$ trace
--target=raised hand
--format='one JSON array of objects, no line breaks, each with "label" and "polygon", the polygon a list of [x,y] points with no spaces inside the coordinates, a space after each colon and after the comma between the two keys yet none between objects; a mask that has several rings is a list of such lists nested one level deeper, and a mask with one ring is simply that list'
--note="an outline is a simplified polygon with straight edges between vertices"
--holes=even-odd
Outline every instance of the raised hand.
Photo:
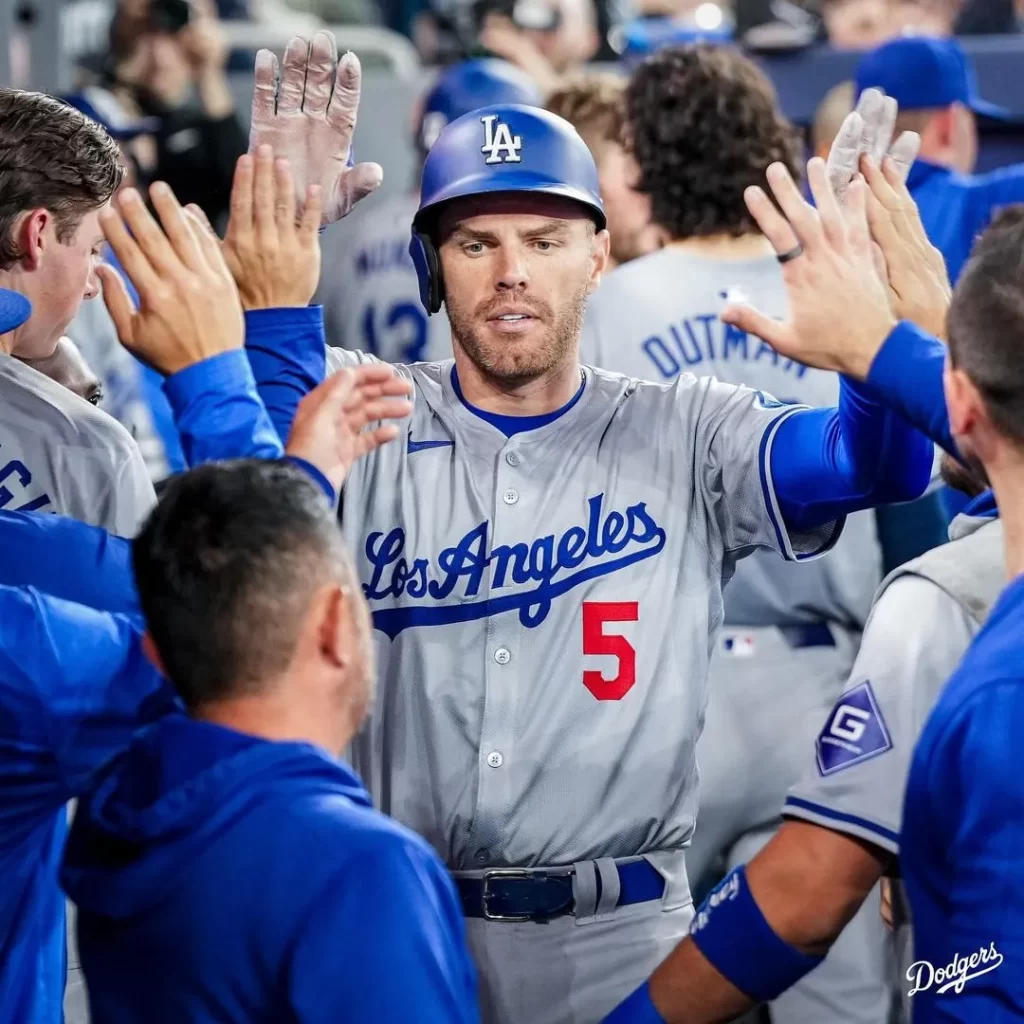
[{"label": "raised hand", "polygon": [[126,189],[117,199],[117,208],[109,208],[99,215],[106,238],[139,296],[139,308],[135,309],[120,274],[107,264],[99,267],[105,301],[122,344],[135,355],[167,376],[202,360],[244,345],[243,313],[235,283],[212,233],[191,213],[182,209],[167,184],[158,182],[150,187],[150,197],[160,219],[158,226],[135,189]]},{"label": "raised hand", "polygon": [[831,190],[840,204],[844,203],[850,185],[858,173],[862,155],[870,156],[877,164],[889,153],[904,180],[917,155],[921,139],[915,132],[904,132],[893,142],[892,137],[895,126],[898,108],[895,100],[872,88],[864,90],[854,111],[846,117],[831,147],[827,162],[827,176]]},{"label": "raised hand", "polygon": [[270,50],[260,50],[256,57],[249,153],[256,153],[261,145],[269,145],[276,156],[289,161],[300,208],[305,201],[308,185],[320,185],[323,197],[322,222],[326,225],[346,216],[356,203],[376,189],[382,181],[383,171],[377,163],[365,163],[349,166],[361,87],[361,66],[355,54],[347,53],[338,60],[334,36],[327,32],[318,32],[310,43],[302,37],[292,38],[286,49],[280,74],[276,57]]},{"label": "raised hand", "polygon": [[890,157],[884,158],[880,167],[869,155],[861,159],[861,168],[869,191],[867,197],[867,215],[872,238],[879,248],[884,262],[891,306],[897,318],[911,321],[934,336],[945,337],[946,314],[951,300],[952,291],[945,262],[941,252],[929,241],[920,218],[918,208],[906,186],[902,172]]},{"label": "raised hand", "polygon": [[744,197],[749,211],[780,257],[785,257],[782,268],[789,308],[786,319],[778,322],[747,305],[729,305],[720,318],[764,339],[781,354],[807,365],[865,378],[874,358],[896,322],[885,287],[875,267],[865,210],[867,185],[860,179],[850,183],[844,212],[831,189],[825,163],[817,157],[808,163],[808,178],[817,208],[805,202],[783,163],[770,165],[766,175],[782,214],[759,187],[747,188]]},{"label": "raised hand", "polygon": [[329,479],[337,493],[355,461],[398,436],[399,428],[396,423],[378,421],[403,419],[411,413],[411,383],[397,375],[391,366],[379,362],[341,370],[328,378],[305,397],[299,405],[286,448],[287,453],[312,463]]},{"label": "raised hand", "polygon": [[247,310],[308,305],[319,280],[321,257],[318,233],[321,217],[321,191],[318,185],[307,185],[301,222],[296,222],[296,198],[294,180],[287,160],[276,158],[268,145],[260,145],[255,155],[243,155],[237,162],[230,203],[230,217],[223,247],[224,256],[238,287],[243,306]]}]

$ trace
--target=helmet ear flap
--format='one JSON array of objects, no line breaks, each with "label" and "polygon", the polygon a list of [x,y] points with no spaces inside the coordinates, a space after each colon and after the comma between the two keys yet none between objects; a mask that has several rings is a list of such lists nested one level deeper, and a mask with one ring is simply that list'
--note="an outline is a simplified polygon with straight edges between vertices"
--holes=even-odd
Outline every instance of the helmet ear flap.
[{"label": "helmet ear flap", "polygon": [[428,235],[414,229],[409,247],[409,252],[417,273],[421,301],[429,316],[441,310],[444,292],[439,256],[436,248]]}]

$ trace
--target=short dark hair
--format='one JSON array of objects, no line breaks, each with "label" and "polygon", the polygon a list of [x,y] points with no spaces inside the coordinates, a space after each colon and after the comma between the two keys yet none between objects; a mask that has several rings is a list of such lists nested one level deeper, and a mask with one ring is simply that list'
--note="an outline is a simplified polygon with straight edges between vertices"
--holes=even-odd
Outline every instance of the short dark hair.
[{"label": "short dark hair", "polygon": [[0,269],[7,269],[22,257],[13,231],[20,215],[29,210],[43,207],[53,213],[58,240],[66,244],[73,236],[85,214],[109,201],[126,173],[116,144],[103,128],[72,107],[44,94],[0,87]]},{"label": "short dark hair", "polygon": [[1006,438],[1024,448],[1024,205],[1015,205],[1003,210],[979,239],[954,291],[947,321],[950,366],[962,369],[978,389],[994,425]]},{"label": "short dark hair", "polygon": [[348,573],[340,530],[322,492],[301,469],[286,461],[242,460],[199,467],[172,479],[133,544],[133,567],[140,601],[150,634],[167,674],[189,709],[258,690],[259,685],[284,671],[292,659],[301,624],[314,591],[326,581]]},{"label": "short dark hair", "polygon": [[795,180],[800,180],[801,146],[798,132],[780,112],[771,82],[748,58],[728,47],[701,45],[667,47],[641,62],[634,71],[626,91],[626,140],[640,168],[638,190],[651,196],[653,221],[677,238],[719,235],[741,236],[758,230],[744,203],[743,192],[750,185],[763,184],[767,167],[776,160],[786,164]]}]

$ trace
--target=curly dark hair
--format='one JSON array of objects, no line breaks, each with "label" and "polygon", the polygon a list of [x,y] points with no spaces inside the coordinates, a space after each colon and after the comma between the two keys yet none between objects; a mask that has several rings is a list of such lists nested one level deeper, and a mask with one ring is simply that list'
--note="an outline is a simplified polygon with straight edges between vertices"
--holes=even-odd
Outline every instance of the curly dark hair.
[{"label": "curly dark hair", "polygon": [[759,230],[744,205],[743,192],[748,185],[763,184],[765,171],[772,162],[782,161],[799,181],[802,150],[798,132],[780,112],[772,84],[753,62],[731,48],[703,44],[665,48],[637,65],[626,90],[626,141],[640,168],[638,190],[651,196],[653,220],[676,238],[719,235],[739,236]]}]

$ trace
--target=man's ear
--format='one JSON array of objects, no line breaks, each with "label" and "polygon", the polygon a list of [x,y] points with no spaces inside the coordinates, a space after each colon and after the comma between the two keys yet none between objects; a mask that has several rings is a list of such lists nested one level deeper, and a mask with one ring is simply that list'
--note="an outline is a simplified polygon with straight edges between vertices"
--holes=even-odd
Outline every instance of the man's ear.
[{"label": "man's ear", "polygon": [[316,626],[321,656],[338,668],[345,668],[350,663],[355,640],[347,595],[342,587],[335,585],[322,590],[313,604],[314,613],[318,619]]},{"label": "man's ear", "polygon": [[147,630],[143,635],[141,641],[142,650],[146,657],[157,671],[166,678],[167,674],[162,659],[153,640],[151,633]]},{"label": "man's ear", "polygon": [[587,294],[592,294],[600,283],[601,277],[607,268],[610,254],[610,235],[607,229],[603,229],[595,233],[592,248],[592,266],[590,279],[587,290]]},{"label": "man's ear", "polygon": [[53,221],[52,215],[46,209],[40,208],[27,212],[14,230],[20,256],[27,270],[34,270],[38,269],[46,243],[47,228],[51,226]]},{"label": "man's ear", "polygon": [[987,417],[982,398],[977,388],[964,371],[950,365],[948,358],[944,370],[943,381],[951,432],[956,437],[966,437],[973,433],[982,419]]}]

